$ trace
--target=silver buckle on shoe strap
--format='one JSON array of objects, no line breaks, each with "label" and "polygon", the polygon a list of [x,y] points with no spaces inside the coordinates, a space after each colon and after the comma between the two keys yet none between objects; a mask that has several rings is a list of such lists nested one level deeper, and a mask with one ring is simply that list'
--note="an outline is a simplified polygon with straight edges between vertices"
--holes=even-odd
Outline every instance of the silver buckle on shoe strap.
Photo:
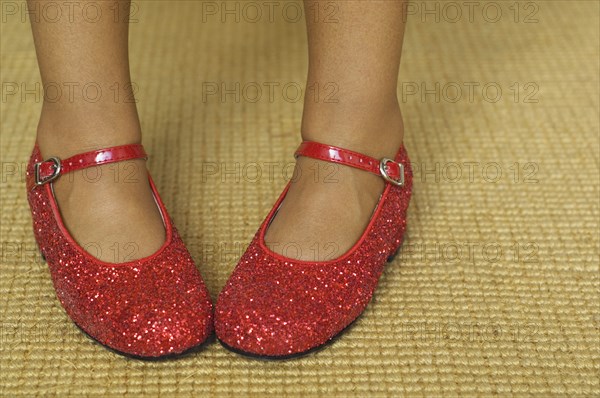
[{"label": "silver buckle on shoe strap", "polygon": [[[402,163],[398,163],[391,159],[387,158],[383,158],[380,162],[379,168],[382,176],[386,181],[396,186],[404,186],[404,166]],[[400,175],[398,180],[394,179],[387,174],[386,165],[389,163],[396,163],[399,167],[399,171]]]},{"label": "silver buckle on shoe strap", "polygon": [[[58,178],[60,174],[62,167],[60,158],[55,157],[51,157],[46,160],[34,164],[34,168],[35,184],[37,186],[50,182]],[[50,176],[43,178],[40,175],[40,168],[42,164],[49,161],[53,163],[54,171]]]}]

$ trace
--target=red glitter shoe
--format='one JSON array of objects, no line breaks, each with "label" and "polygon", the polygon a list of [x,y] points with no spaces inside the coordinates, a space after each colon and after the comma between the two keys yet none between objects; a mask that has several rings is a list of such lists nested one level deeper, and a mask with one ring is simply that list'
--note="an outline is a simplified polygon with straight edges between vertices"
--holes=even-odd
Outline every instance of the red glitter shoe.
[{"label": "red glitter shoe", "polygon": [[34,232],[39,247],[48,264],[57,296],[70,318],[88,335],[103,345],[121,354],[137,358],[154,359],[182,353],[198,346],[205,341],[212,331],[212,305],[207,289],[190,255],[172,223],[151,178],[149,182],[166,229],[166,240],[160,249],[151,256],[124,263],[113,264],[104,262],[87,253],[70,234],[64,224],[54,195],[52,182],[64,174],[97,165],[147,157],[142,145],[125,145],[84,153],[62,160],[55,157],[43,158],[36,144],[27,168],[27,194],[32,213]]},{"label": "red glitter shoe", "polygon": [[391,259],[400,247],[406,227],[406,216],[411,194],[412,176],[408,155],[403,145],[394,160],[384,158],[379,160],[351,151],[314,142],[303,142],[296,152],[295,156],[305,156],[353,167],[376,174],[385,179],[386,185],[366,230],[350,250],[340,257],[330,261],[314,262],[289,259],[267,248],[264,239],[267,229],[286,195],[289,183],[264,221],[219,296],[215,313],[215,331],[220,342],[227,348],[240,354],[271,359],[284,359],[305,354],[329,342],[353,322],[363,311],[371,299],[386,261]]}]

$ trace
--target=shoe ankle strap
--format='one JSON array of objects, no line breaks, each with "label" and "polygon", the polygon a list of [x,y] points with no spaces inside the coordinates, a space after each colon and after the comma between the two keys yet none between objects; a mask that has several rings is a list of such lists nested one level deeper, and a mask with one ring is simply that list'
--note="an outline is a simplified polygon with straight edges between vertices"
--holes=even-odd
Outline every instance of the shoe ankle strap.
[{"label": "shoe ankle strap", "polygon": [[34,164],[34,187],[48,183],[55,180],[61,175],[89,167],[128,160],[139,159],[147,159],[147,154],[141,144],[131,144],[102,149],[78,154],[63,160],[57,157],[52,157]]},{"label": "shoe ankle strap", "polygon": [[379,160],[369,156],[349,150],[333,146],[311,141],[303,141],[295,152],[295,157],[304,156],[345,165],[367,171],[382,177],[387,182],[397,186],[402,186],[404,183],[404,165],[389,158],[383,158]]}]

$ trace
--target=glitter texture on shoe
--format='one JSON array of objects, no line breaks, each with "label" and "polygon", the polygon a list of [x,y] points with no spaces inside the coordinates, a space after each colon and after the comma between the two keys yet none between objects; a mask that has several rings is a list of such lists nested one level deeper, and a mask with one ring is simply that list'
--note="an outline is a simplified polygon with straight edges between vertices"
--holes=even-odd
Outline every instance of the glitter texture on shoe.
[{"label": "glitter texture on shoe", "polygon": [[407,153],[403,145],[394,160],[384,159],[380,161],[351,151],[316,143],[303,143],[296,154],[340,163],[382,175],[388,181],[369,224],[361,237],[353,247],[341,257],[330,261],[313,262],[290,259],[272,251],[265,244],[264,237],[269,224],[286,195],[289,183],[262,224],[227,282],[216,303],[215,326],[217,337],[226,347],[243,354],[277,359],[299,355],[325,344],[351,324],[364,310],[371,299],[387,259],[397,251],[402,241],[406,226],[406,219],[412,185],[412,173]]},{"label": "glitter texture on shoe", "polygon": [[41,252],[47,261],[57,296],[69,316],[83,331],[102,344],[125,355],[144,358],[155,358],[181,353],[201,344],[212,332],[212,304],[203,280],[183,242],[174,227],[151,179],[149,181],[166,228],[166,240],[162,247],[151,256],[125,263],[112,264],[104,262],[92,256],[79,246],[64,226],[50,183],[61,171],[66,172],[93,165],[135,158],[146,157],[141,146],[122,146],[75,156],[62,162],[54,158],[44,161],[36,144],[27,168],[27,194],[32,213],[34,233]]}]

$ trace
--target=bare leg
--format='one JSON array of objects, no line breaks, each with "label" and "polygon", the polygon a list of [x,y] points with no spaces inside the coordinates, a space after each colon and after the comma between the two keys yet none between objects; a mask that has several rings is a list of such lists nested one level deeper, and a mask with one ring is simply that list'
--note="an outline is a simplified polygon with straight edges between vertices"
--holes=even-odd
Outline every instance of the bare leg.
[{"label": "bare leg", "polygon": [[[322,98],[306,95],[302,125],[302,138],[338,146],[367,154],[376,158],[394,158],[403,140],[403,124],[396,92],[401,52],[405,25],[403,21],[403,0],[369,1],[336,1],[338,23],[326,23],[314,19],[314,9],[323,10],[331,1],[324,2],[305,0],[309,47],[309,69],[307,87],[323,87],[332,82],[339,90],[336,103],[324,103]],[[300,176],[292,185],[278,213],[267,232],[265,240],[273,250],[288,256],[310,261],[332,259],[345,253],[358,239],[366,227],[384,186],[383,179],[366,172],[342,166],[332,168],[331,164],[308,158],[300,157],[296,166]],[[321,173],[315,179],[315,169]]]},{"label": "bare leg", "polygon": [[[45,87],[60,87],[62,95],[57,99],[56,91],[46,93],[52,100],[45,98],[38,127],[37,140],[43,157],[57,156],[63,158],[94,149],[141,142],[141,131],[135,104],[132,100],[128,56],[128,22],[124,16],[129,8],[129,1],[101,2],[89,1],[100,8],[102,15],[97,22],[86,19],[80,8],[75,8],[73,23],[64,17],[58,22],[41,18],[37,21],[32,20],[32,28],[41,76]],[[145,160],[136,160],[126,164],[106,165],[88,174],[78,172],[60,177],[54,185],[55,194],[65,223],[73,237],[92,254],[108,262],[122,262],[150,255],[161,246],[165,238],[164,226],[148,183]],[[28,0],[28,8],[41,8],[43,1]],[[120,7],[120,22],[114,19],[114,8],[117,3]],[[81,8],[85,5],[84,1],[77,3]]]}]

